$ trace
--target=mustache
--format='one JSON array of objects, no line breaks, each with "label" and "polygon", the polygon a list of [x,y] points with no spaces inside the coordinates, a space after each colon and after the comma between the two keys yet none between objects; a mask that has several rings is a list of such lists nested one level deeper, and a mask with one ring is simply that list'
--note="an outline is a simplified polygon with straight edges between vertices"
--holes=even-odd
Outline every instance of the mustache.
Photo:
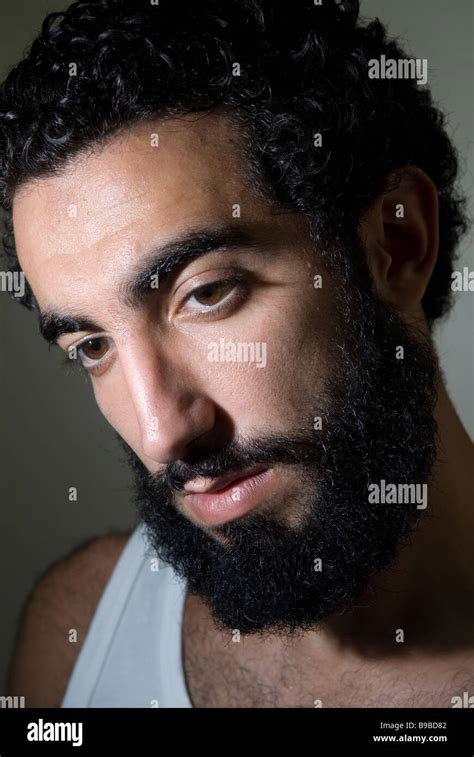
[{"label": "mustache", "polygon": [[317,462],[320,456],[320,440],[316,433],[309,432],[304,434],[288,435],[272,435],[253,440],[240,441],[234,440],[221,449],[204,456],[190,464],[184,461],[176,461],[168,465],[165,470],[159,473],[151,474],[152,479],[165,483],[172,491],[181,492],[186,484],[196,478],[203,477],[215,478],[230,473],[238,472],[253,465],[270,464],[285,464],[302,465]]}]

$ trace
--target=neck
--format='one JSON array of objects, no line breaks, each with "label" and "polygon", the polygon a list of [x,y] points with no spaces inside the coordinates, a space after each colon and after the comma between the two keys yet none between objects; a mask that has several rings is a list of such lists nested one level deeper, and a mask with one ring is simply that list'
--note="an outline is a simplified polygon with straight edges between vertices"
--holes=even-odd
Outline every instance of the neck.
[{"label": "neck", "polygon": [[400,629],[409,642],[410,653],[415,647],[426,652],[430,646],[437,649],[458,648],[465,646],[472,637],[474,626],[474,612],[471,607],[474,588],[474,566],[472,562],[474,543],[474,514],[471,502],[473,459],[472,443],[461,422],[443,385],[441,384],[434,416],[438,425],[438,451],[428,492],[428,506],[410,540],[401,550],[397,562],[375,578],[371,587],[351,611],[328,620],[322,627],[323,633],[318,635],[318,643],[364,656],[399,652],[405,645],[395,643],[397,631],[401,641]]}]

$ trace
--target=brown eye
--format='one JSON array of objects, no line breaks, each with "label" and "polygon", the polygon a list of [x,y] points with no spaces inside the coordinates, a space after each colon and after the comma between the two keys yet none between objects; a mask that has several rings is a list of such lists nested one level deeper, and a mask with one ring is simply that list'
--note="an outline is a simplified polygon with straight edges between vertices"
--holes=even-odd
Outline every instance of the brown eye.
[{"label": "brown eye", "polygon": [[196,290],[193,294],[193,297],[196,302],[202,305],[208,306],[212,306],[217,304],[234,288],[235,284],[234,282],[218,282],[205,285]]},{"label": "brown eye", "polygon": [[83,342],[79,348],[83,356],[89,360],[96,361],[104,357],[110,347],[104,338],[91,338]]}]

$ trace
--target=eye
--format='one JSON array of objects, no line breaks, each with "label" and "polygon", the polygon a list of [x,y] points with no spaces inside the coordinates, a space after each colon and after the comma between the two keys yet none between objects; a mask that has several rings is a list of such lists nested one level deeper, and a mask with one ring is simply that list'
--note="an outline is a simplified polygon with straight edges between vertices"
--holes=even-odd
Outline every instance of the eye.
[{"label": "eye", "polygon": [[105,340],[101,338],[94,337],[89,339],[81,344],[80,347],[81,354],[85,356],[88,359],[95,360],[99,360],[105,355],[108,350],[108,346]]},{"label": "eye", "polygon": [[193,290],[184,300],[184,309],[196,313],[213,313],[233,302],[236,298],[244,294],[245,284],[241,277],[239,278],[234,277],[233,279],[220,280],[202,285]]},{"label": "eye", "polygon": [[88,337],[78,344],[69,348],[69,352],[76,350],[79,360],[85,368],[89,370],[94,368],[103,363],[104,359],[110,351],[111,345],[111,341],[108,337],[100,335]]}]

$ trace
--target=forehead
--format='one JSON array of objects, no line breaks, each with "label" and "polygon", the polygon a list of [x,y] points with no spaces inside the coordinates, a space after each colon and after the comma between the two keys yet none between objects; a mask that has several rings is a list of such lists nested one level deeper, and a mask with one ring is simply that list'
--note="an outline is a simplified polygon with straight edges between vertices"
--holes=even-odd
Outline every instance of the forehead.
[{"label": "forehead", "polygon": [[14,199],[13,218],[17,250],[20,263],[42,307],[51,304],[51,288],[65,278],[74,280],[76,293],[89,284],[92,270],[112,280],[125,271],[127,264],[151,246],[173,237],[188,227],[230,221],[236,203],[247,218],[269,212],[263,202],[250,197],[250,189],[243,174],[237,134],[227,118],[218,114],[202,115],[137,124],[113,138],[105,147],[90,151],[72,162],[60,175],[37,180],[21,188]]}]

